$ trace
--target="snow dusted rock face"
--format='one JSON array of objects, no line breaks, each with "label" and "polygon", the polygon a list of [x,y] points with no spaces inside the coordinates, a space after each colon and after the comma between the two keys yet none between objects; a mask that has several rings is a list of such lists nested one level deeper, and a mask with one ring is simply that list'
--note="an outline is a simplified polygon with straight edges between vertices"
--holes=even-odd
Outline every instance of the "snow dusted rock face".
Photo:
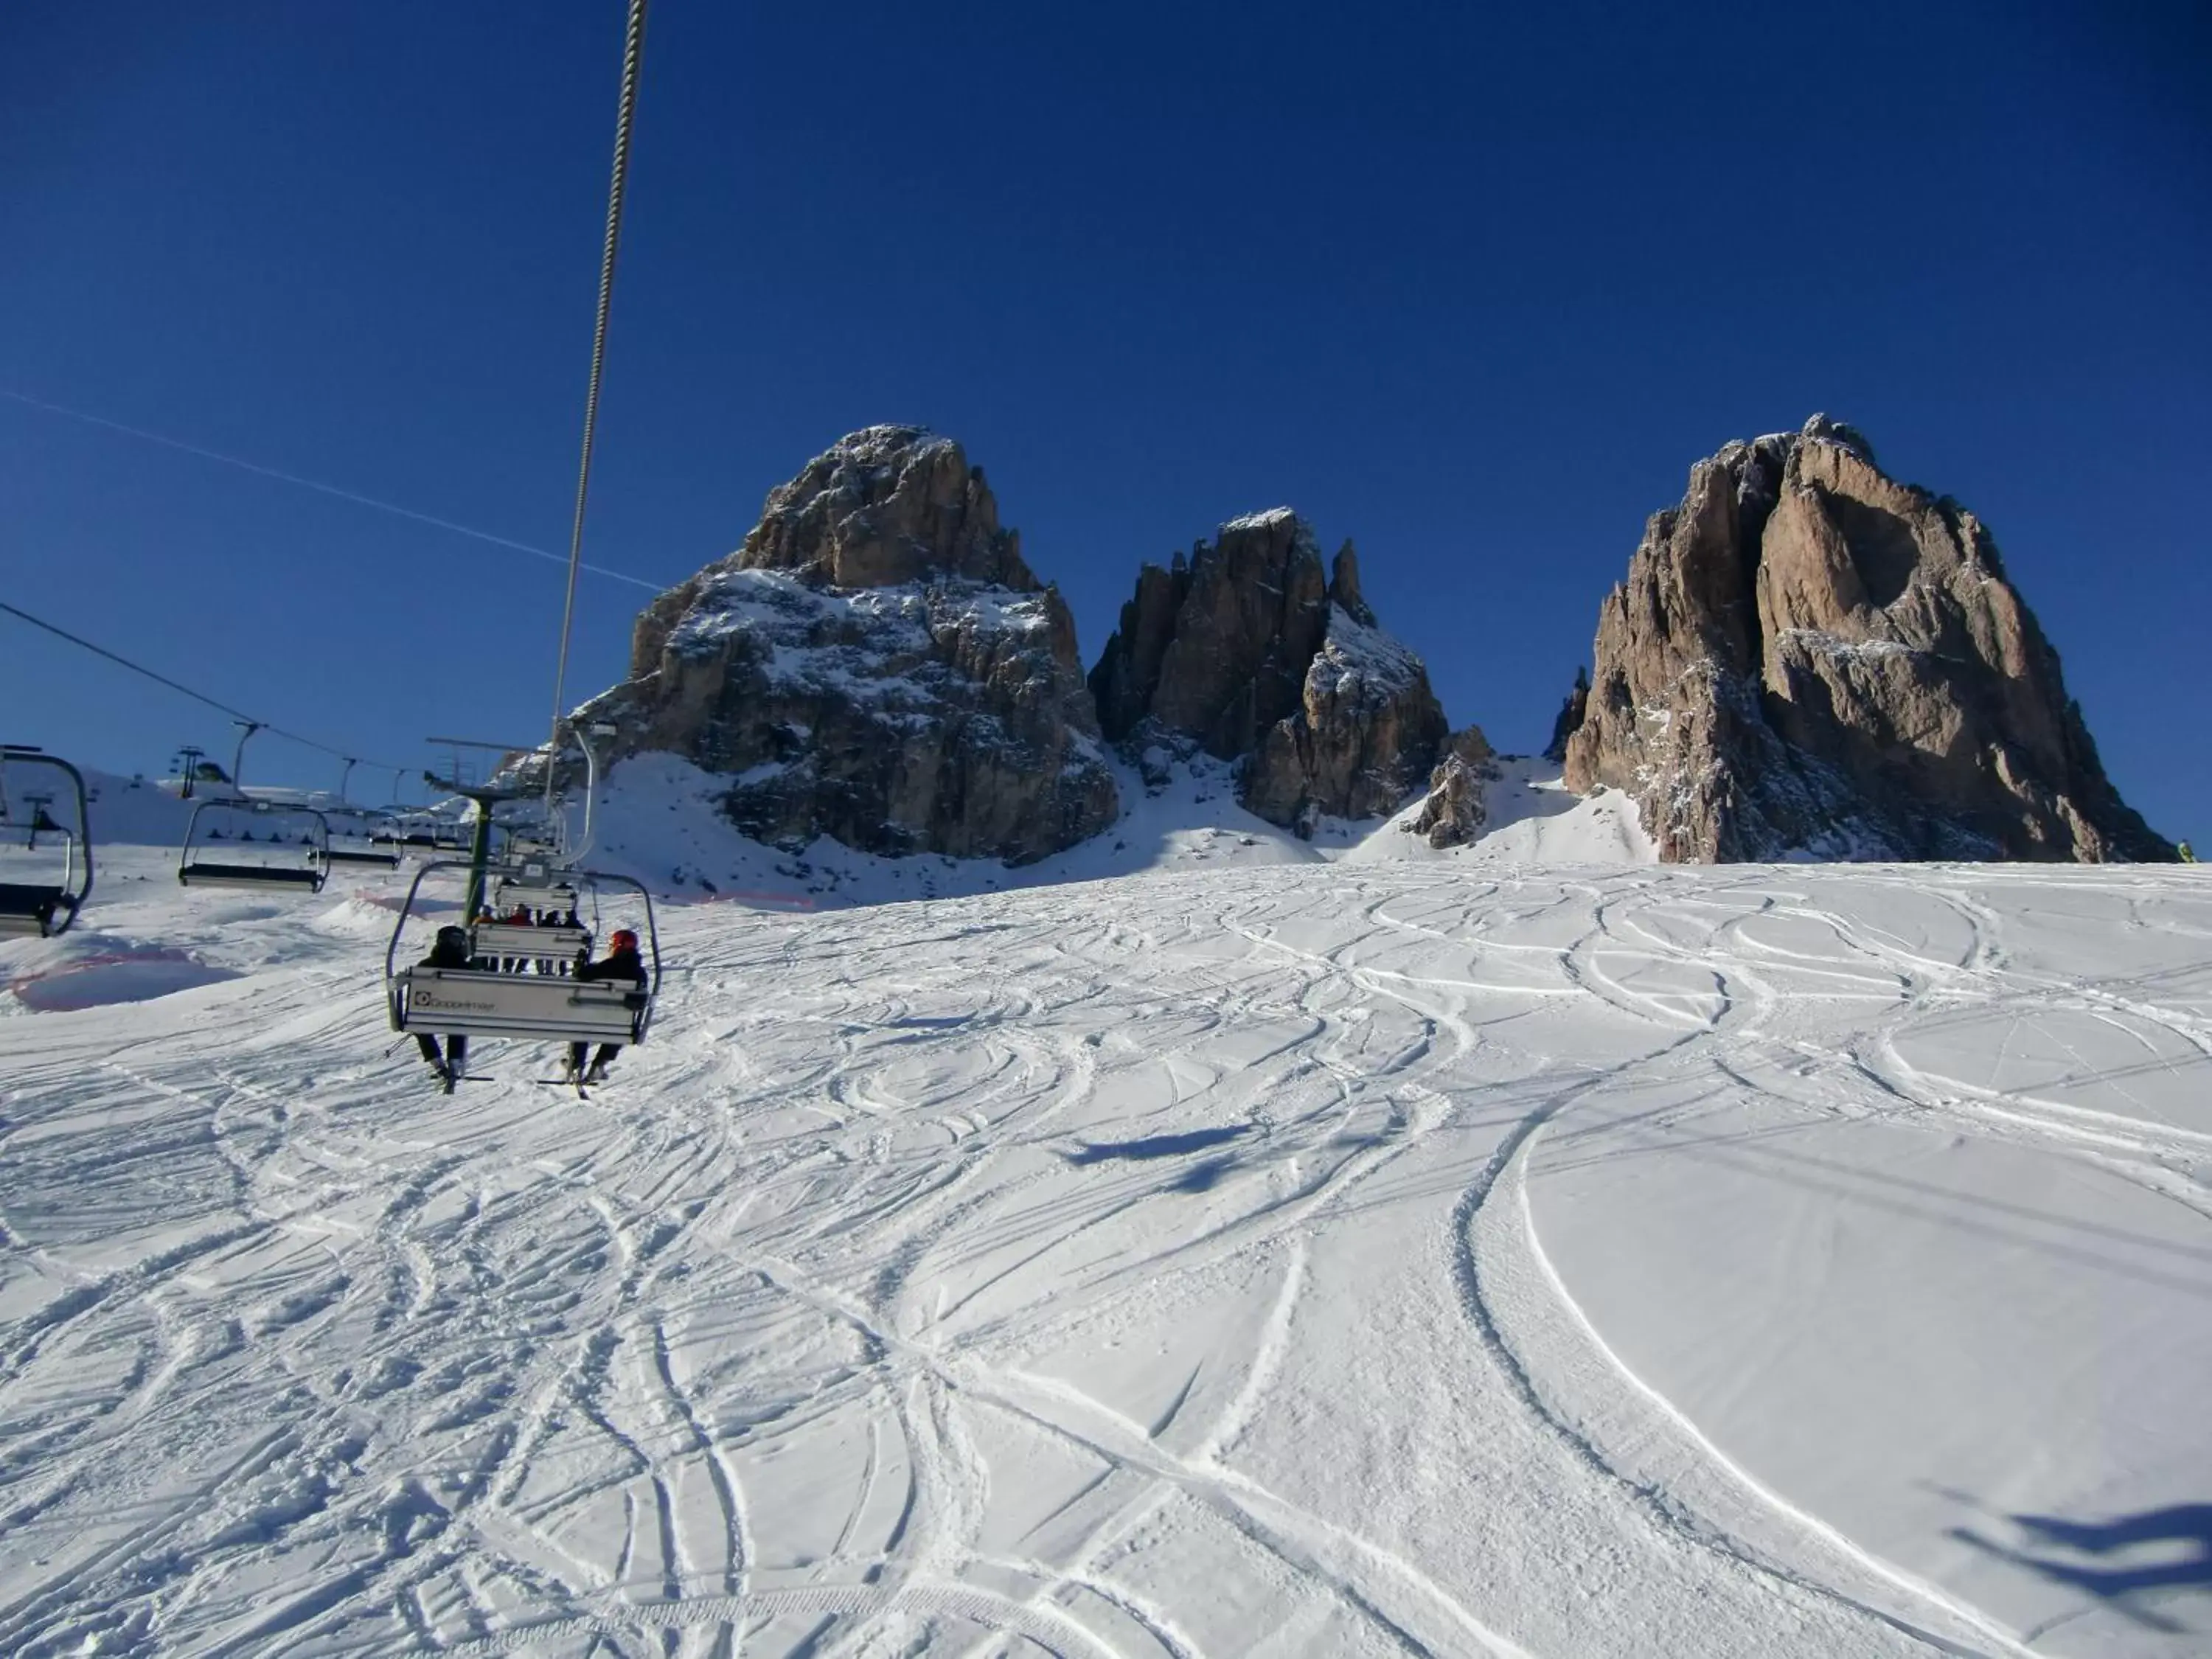
[{"label": "snow dusted rock face", "polygon": [[1356,552],[1346,543],[1326,579],[1312,528],[1286,507],[1226,523],[1211,547],[1203,541],[1166,568],[1147,564],[1090,680],[1104,734],[1135,753],[1178,746],[1243,763],[1239,794],[1249,811],[1279,825],[1307,825],[1321,815],[1364,818],[1395,811],[1427,769],[1448,727],[1419,658],[1379,629],[1360,590]]},{"label": "snow dusted rock face", "polygon": [[950,576],[1029,592],[1041,586],[1021,558],[1018,533],[1000,526],[996,504],[980,467],[970,467],[958,443],[914,427],[878,426],[849,434],[769,496],[763,517],[736,557],[740,568],[787,571],[819,585],[851,588],[884,586]]},{"label": "snow dusted rock face", "polygon": [[826,835],[855,849],[890,855],[924,852],[1028,862],[1087,839],[1115,820],[1120,806],[1078,655],[1073,618],[1056,589],[1041,586],[1021,560],[1013,532],[1000,528],[993,496],[956,444],[915,428],[878,427],[849,436],[769,496],[763,520],[739,551],[653,601],[635,625],[630,678],[587,708],[619,727],[615,755],[667,750],[731,780],[724,810],[746,835],[790,848]]},{"label": "snow dusted rock face", "polygon": [[1243,795],[1247,808],[1273,823],[1309,826],[1320,814],[1351,819],[1387,816],[1398,809],[1419,784],[1449,729],[1419,657],[1376,628],[1358,621],[1341,605],[1332,604],[1324,641],[1306,670],[1301,708],[1269,728],[1243,770]]},{"label": "snow dusted rock face", "polygon": [[1402,826],[1408,831],[1422,836],[1435,848],[1444,848],[1468,843],[1480,835],[1487,821],[1483,784],[1499,775],[1490,744],[1478,727],[1469,726],[1447,738],[1443,757],[1431,775],[1430,787],[1418,815]]},{"label": "snow dusted rock face", "polygon": [[2005,574],[1993,539],[1970,512],[1883,474],[1862,434],[1816,414],[1800,432],[1734,443],[1693,467],[1682,503],[1650,519],[1624,583],[1603,602],[1595,647],[1595,672],[1581,720],[1565,744],[1566,781],[1578,792],[1609,785],[1631,793],[1662,859],[1674,862],[1753,860],[1801,855],[1835,859],[2005,858],[2090,861],[2172,859],[2174,850],[2118,798],[2062,679],[2058,658]]}]

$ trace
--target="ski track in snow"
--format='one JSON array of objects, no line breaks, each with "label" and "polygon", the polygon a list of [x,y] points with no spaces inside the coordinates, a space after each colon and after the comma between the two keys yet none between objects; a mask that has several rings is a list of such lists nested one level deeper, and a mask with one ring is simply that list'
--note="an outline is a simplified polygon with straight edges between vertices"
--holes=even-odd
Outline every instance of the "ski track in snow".
[{"label": "ski track in snow", "polygon": [[[546,1054],[480,1043],[477,1082],[443,1100],[383,1026],[380,933],[337,894],[252,905],[131,883],[132,851],[111,857],[100,926],[212,965],[208,981],[153,1000],[0,1019],[0,1643],[5,1653],[980,1656],[2184,1654],[2212,1637],[2212,1593],[2102,1597],[1914,1518],[1940,1468],[1837,1492],[1759,1427],[1796,1407],[1760,1397],[1810,1340],[1784,1316],[1698,1336],[1698,1302],[1664,1307],[1610,1266],[1659,1241],[1601,1218],[1666,1178],[1792,1183],[1785,1222],[1744,1246],[1813,1299],[1852,1270],[1851,1215],[1894,1215],[2143,1297],[2203,1352],[2212,1288],[2212,890],[2176,872],[1944,868],[1487,871],[1382,863],[1236,868],[793,916],[704,905],[664,916],[671,975],[653,1035],[588,1102],[536,1085]],[[2017,1504],[2118,1512],[2155,1483],[2136,1466],[2052,1471]],[[1987,1158],[2097,1197],[2095,1215],[1948,1182]],[[2161,1479],[2212,1475],[2201,1405],[2166,1425]],[[1725,1343],[1741,1363],[1707,1377],[1698,1354]],[[1798,1148],[1878,1146],[1863,1164]]]}]

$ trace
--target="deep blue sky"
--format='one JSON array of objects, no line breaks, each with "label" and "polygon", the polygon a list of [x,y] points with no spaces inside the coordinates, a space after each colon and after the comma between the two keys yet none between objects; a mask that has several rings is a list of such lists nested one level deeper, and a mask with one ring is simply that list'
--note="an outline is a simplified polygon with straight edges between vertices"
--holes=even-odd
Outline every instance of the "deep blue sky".
[{"label": "deep blue sky", "polygon": [[[2203,725],[2205,441],[2212,411],[2212,34],[2201,4],[1866,3],[1847,7],[740,5],[659,0],[650,26],[587,558],[669,583],[737,544],[770,488],[842,432],[878,421],[922,422],[964,441],[1039,571],[1067,591],[1092,659],[1137,569],[1241,511],[1288,501],[1334,543],[1355,537],[1382,619],[1425,653],[1449,713],[1510,749],[1538,745],[1649,512],[1674,501],[1699,455],[1823,409],[1862,426],[1892,471],[1962,499],[1992,527],[2125,793],[2166,832],[2212,840],[2212,748]],[[564,545],[612,124],[622,0],[348,4],[27,0],[0,15],[0,386],[547,548]],[[276,720],[371,756],[413,760],[431,731],[535,741],[548,716],[561,577],[555,565],[0,399],[0,594]],[[122,769],[157,769],[183,740],[228,751],[224,720],[0,618],[3,732]],[[641,590],[586,576],[575,690],[617,678]],[[248,775],[326,783],[336,763],[263,738]]]}]

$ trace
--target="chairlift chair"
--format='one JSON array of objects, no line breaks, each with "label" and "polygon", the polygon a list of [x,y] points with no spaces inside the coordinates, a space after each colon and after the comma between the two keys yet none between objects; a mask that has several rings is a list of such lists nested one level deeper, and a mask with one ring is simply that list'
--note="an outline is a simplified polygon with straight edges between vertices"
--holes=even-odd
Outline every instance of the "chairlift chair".
[{"label": "chairlift chair", "polygon": [[430,813],[410,814],[395,830],[395,837],[406,852],[427,858],[452,854],[467,854],[471,850],[471,826]]},{"label": "chairlift chair", "polygon": [[514,828],[508,830],[507,848],[510,856],[520,859],[558,857],[560,851],[557,838],[532,829]]},{"label": "chairlift chair", "polygon": [[[423,865],[411,884],[387,948],[386,975],[391,1028],[401,1034],[486,1036],[547,1042],[641,1043],[649,1028],[661,977],[656,921],[650,895],[642,884],[627,877],[586,871],[555,871],[541,863],[495,864],[486,870],[495,903],[568,912],[587,896],[595,914],[601,890],[615,887],[634,894],[644,910],[647,982],[641,991],[629,982],[581,981],[550,973],[403,965],[399,955],[408,923],[416,917],[423,881],[437,872],[468,872],[464,860],[439,860]],[[583,927],[541,927],[485,919],[470,924],[472,963],[571,961],[590,945],[591,932]]]},{"label": "chairlift chair", "polygon": [[[438,848],[464,853],[471,851],[473,832],[472,821],[465,816],[459,818],[434,815],[432,821],[433,844]],[[495,823],[495,831],[500,828]]]},{"label": "chairlift chair", "polygon": [[[72,764],[29,745],[0,744],[0,937],[52,937],[67,931],[92,890],[94,870],[88,791],[82,775]],[[58,823],[48,809],[64,800],[74,802],[76,827]],[[24,788],[27,775],[52,782],[51,789]],[[43,849],[37,844],[41,836],[50,838]],[[36,863],[36,868],[18,868],[18,863]]]},{"label": "chairlift chair", "polygon": [[565,803],[549,800],[544,803],[516,804],[514,809],[495,818],[495,828],[507,836],[506,857],[514,862],[544,861],[556,865],[568,860]]},{"label": "chairlift chair", "polygon": [[488,886],[489,921],[478,920],[472,927],[472,951],[478,958],[570,962],[591,947],[592,933],[580,920],[573,924],[519,923],[509,920],[519,908],[536,915],[549,914],[582,916],[582,897],[575,880],[538,860],[526,858],[517,866],[520,875],[501,874]]},{"label": "chairlift chair", "polygon": [[392,832],[392,819],[389,813],[349,807],[337,807],[325,813],[326,821],[335,816],[342,822],[331,830],[327,855],[331,863],[372,866],[387,869],[396,868],[400,861],[399,843]]},{"label": "chairlift chair", "polygon": [[[314,809],[262,800],[207,800],[194,810],[179,859],[179,881],[185,884],[319,893],[329,871],[329,831],[324,815]],[[299,835],[296,842],[285,838],[288,828]],[[265,833],[257,837],[252,829],[258,823]],[[225,829],[244,819],[233,834]],[[210,844],[224,842],[219,851]]]}]

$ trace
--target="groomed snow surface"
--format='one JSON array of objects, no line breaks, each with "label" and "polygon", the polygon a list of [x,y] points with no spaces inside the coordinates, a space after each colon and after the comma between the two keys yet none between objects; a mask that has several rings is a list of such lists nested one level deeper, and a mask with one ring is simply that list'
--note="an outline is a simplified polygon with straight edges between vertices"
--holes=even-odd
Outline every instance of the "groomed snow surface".
[{"label": "groomed snow surface", "polygon": [[[1137,803],[1120,852],[1149,872],[872,905],[881,868],[811,884],[774,853],[662,909],[670,974],[656,1031],[588,1101],[550,1087],[550,1051],[483,1042],[454,1099],[386,1031],[379,975],[397,881],[343,874],[317,897],[180,890],[155,850],[109,849],[82,936],[1,945],[0,1653],[252,1655],[1681,1656],[2203,1654],[2212,1638],[2212,886],[2187,869],[1538,866],[1499,837],[1601,847],[1618,823],[1532,798],[1467,854],[1436,854],[1393,828],[1317,849],[1267,839],[1190,790]],[[648,835],[633,774],[624,857],[708,857],[691,804],[671,798]]]}]

